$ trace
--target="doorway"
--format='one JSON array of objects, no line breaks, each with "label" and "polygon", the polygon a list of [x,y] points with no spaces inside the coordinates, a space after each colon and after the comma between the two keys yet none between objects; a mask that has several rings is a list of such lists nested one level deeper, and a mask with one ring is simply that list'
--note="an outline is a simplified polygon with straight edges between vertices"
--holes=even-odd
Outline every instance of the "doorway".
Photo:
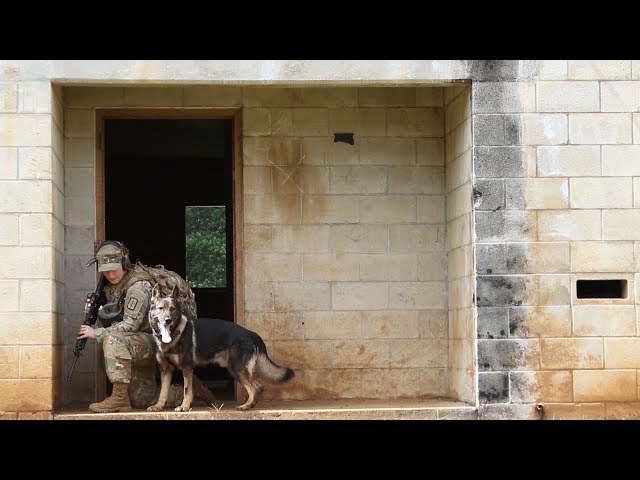
[{"label": "doorway", "polygon": [[[102,159],[102,195],[104,208],[97,238],[115,239],[124,242],[129,247],[132,262],[138,261],[150,266],[161,264],[189,281],[195,293],[199,316],[236,321],[236,287],[235,236],[237,232],[235,174],[237,118],[232,114],[222,115],[218,112],[197,112],[180,111],[158,116],[157,112],[103,110],[97,117],[98,150]],[[203,382],[220,399],[235,399],[234,383],[225,369],[215,366],[197,367],[196,373]],[[174,381],[181,381],[181,374],[175,374]]]}]

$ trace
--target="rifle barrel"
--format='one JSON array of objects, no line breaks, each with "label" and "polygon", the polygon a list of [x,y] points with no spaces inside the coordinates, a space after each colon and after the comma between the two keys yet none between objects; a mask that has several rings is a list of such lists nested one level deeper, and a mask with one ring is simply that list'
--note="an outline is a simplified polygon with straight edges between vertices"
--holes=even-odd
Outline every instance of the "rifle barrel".
[{"label": "rifle barrel", "polygon": [[80,355],[78,354],[79,355],[74,355],[74,358],[70,369],[67,377],[67,381],[71,381],[70,380],[75,368],[75,366]]}]

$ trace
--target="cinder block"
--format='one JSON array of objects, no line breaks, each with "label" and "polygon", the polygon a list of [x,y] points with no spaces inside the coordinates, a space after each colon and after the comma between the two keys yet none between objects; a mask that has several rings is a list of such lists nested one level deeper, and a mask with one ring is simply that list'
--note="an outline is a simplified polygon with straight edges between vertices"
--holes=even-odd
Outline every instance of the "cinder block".
[{"label": "cinder block", "polygon": [[477,320],[477,334],[478,338],[494,339],[507,338],[509,335],[509,320],[507,307],[478,307]]},{"label": "cinder block", "polygon": [[[267,136],[271,134],[271,109],[265,108],[243,108],[242,128],[244,137],[259,136]],[[250,139],[245,138],[245,145]]]},{"label": "cinder block", "polygon": [[444,137],[444,109],[440,108],[386,108],[387,135],[395,137]]},{"label": "cinder block", "polygon": [[632,205],[632,183],[630,178],[626,177],[586,177],[582,178],[569,178],[570,194],[570,208],[630,208]]},{"label": "cinder block", "polygon": [[245,326],[250,329],[259,332],[265,341],[280,340],[301,340],[303,337],[303,321],[301,312],[250,312],[245,317]]},{"label": "cinder block", "polygon": [[[446,90],[450,90],[449,88],[435,87],[416,87],[416,107],[440,107],[444,105],[444,94]],[[464,90],[468,87],[462,85],[460,89]]]},{"label": "cinder block", "polygon": [[245,278],[250,281],[293,281],[300,280],[301,264],[301,255],[297,254],[261,253],[258,252],[245,255]]},{"label": "cinder block", "polygon": [[[328,224],[335,223],[356,223],[359,219],[358,201],[356,196],[348,195],[335,196],[329,195],[312,195],[314,196],[302,198],[302,222],[306,224],[311,224],[324,223]],[[295,222],[283,222],[286,223],[297,223]]]},{"label": "cinder block", "polygon": [[515,370],[536,370],[540,369],[540,341],[537,339],[478,339],[478,365],[481,372],[492,371]]},{"label": "cinder block", "polygon": [[626,144],[631,143],[632,137],[632,130],[631,115],[628,113],[569,113],[569,143],[574,144]]},{"label": "cinder block", "polygon": [[631,78],[631,60],[568,60],[568,80],[627,80]]},{"label": "cinder block", "polygon": [[413,398],[417,397],[419,390],[419,370],[394,369],[388,369],[364,370],[362,373],[362,394],[364,398],[379,398],[383,399],[394,398]]},{"label": "cinder block", "polygon": [[346,166],[344,167],[331,167],[331,171],[330,190],[332,194],[386,194],[388,189],[387,184],[388,171],[394,171],[401,167],[394,169],[388,169],[385,167],[363,166]]},{"label": "cinder block", "polygon": [[[335,133],[353,133],[355,137],[361,137],[384,136],[388,133],[386,125],[387,121],[386,113],[394,111],[394,109],[374,108],[342,108],[340,109],[329,109],[329,118],[328,131]],[[393,136],[410,136],[406,135],[390,135]]]},{"label": "cinder block", "polygon": [[567,337],[571,335],[572,322],[571,307],[567,305],[554,306],[513,306],[508,308],[508,328],[509,336],[514,337]]},{"label": "cinder block", "polygon": [[601,110],[604,112],[637,112],[640,107],[640,81],[607,81],[601,83]]},{"label": "cinder block", "polygon": [[345,340],[335,342],[334,362],[333,369],[356,368],[389,368],[389,345],[388,340]]},{"label": "cinder block", "polygon": [[636,383],[636,369],[630,370],[574,370],[573,374],[574,378],[574,402],[623,401],[633,401],[638,399]]},{"label": "cinder block", "polygon": [[538,237],[540,241],[571,241],[602,240],[601,214],[601,210],[570,210],[542,210],[538,211]]},{"label": "cinder block", "polygon": [[535,371],[533,372],[512,372],[510,376],[510,382],[511,402],[518,403],[549,402],[573,402],[573,392],[572,373],[569,371]]},{"label": "cinder block", "polygon": [[447,304],[446,289],[446,283],[443,281],[435,281],[431,282],[393,282],[389,284],[389,308],[394,309],[410,309],[408,310],[436,308],[437,309],[446,308]]},{"label": "cinder block", "polygon": [[[636,331],[635,306],[631,305],[573,305],[573,335],[584,337],[591,336],[606,337],[635,336]],[[605,368],[630,368],[626,365],[615,365],[613,359],[619,354],[616,352],[612,352],[611,349],[617,346],[624,347],[624,343],[620,344],[616,343],[606,343],[611,339],[605,338]]]},{"label": "cinder block", "polygon": [[389,363],[391,368],[401,368],[405,369],[422,368],[447,368],[447,363],[448,342],[444,339],[389,339]]},{"label": "cinder block", "polygon": [[600,161],[600,146],[588,146],[541,146],[537,147],[538,163],[538,176],[544,176],[549,177],[558,176],[565,177],[600,176],[602,171]]},{"label": "cinder block", "polygon": [[246,224],[300,224],[302,219],[302,201],[300,195],[292,194],[284,195],[244,195],[244,220]]},{"label": "cinder block", "polygon": [[271,247],[274,251],[289,252],[314,253],[328,253],[330,250],[331,226],[327,225],[275,225],[270,228],[269,232],[265,232],[271,240]]},{"label": "cinder block", "polygon": [[610,242],[606,243],[592,242],[576,242],[571,244],[571,272],[630,272],[634,270],[633,242]]},{"label": "cinder block", "polygon": [[[359,146],[360,152],[360,163],[364,165],[416,165],[416,139],[384,137],[385,138],[366,137],[361,139]],[[444,164],[444,147],[441,139],[417,139],[418,141],[431,142],[427,144],[423,143],[419,143],[421,164]]]},{"label": "cinder block", "polygon": [[[359,279],[363,281],[418,281],[418,264],[416,261],[416,255],[410,254],[365,254],[360,256],[359,269]],[[443,270],[439,269],[440,274],[437,279],[444,280]]]},{"label": "cinder block", "polygon": [[536,154],[525,147],[508,147],[503,146],[491,147],[483,147],[477,146],[474,148],[475,172],[476,177],[490,177],[494,178],[517,177],[525,177],[528,173],[528,166],[531,153]]},{"label": "cinder block", "polygon": [[524,114],[520,116],[521,127],[520,138],[522,144],[529,145],[554,145],[567,144],[568,136],[567,114],[553,114]]},{"label": "cinder block", "polygon": [[[416,200],[414,196],[400,195],[379,195],[375,196],[361,196],[358,198],[359,214],[359,221],[366,223],[381,223],[385,224],[396,223],[414,223],[416,220]],[[346,202],[350,199],[347,197],[343,197]]]},{"label": "cinder block", "polygon": [[416,107],[416,88],[408,87],[393,88],[387,87],[365,87],[357,89],[358,99],[358,106],[363,107]]},{"label": "cinder block", "polygon": [[0,379],[0,411],[16,412],[43,411],[52,411],[53,407],[53,391],[51,378],[40,378],[38,379]]},{"label": "cinder block", "polygon": [[382,225],[353,224],[351,225],[331,225],[330,246],[330,251],[337,252],[378,253],[387,251],[388,242],[387,225]]},{"label": "cinder block", "polygon": [[341,281],[360,280],[360,255],[340,253],[342,254],[329,253],[325,254],[320,253],[318,254],[303,254],[302,261],[303,279],[308,280]]},{"label": "cinder block", "polygon": [[18,178],[18,148],[12,147],[0,147],[0,180],[14,180]]},{"label": "cinder block", "polygon": [[478,372],[478,396],[480,403],[484,404],[497,403],[507,403],[510,397],[509,392],[509,379],[508,372]]},{"label": "cinder block", "polygon": [[376,312],[363,312],[361,316],[362,335],[362,339],[400,338],[416,338],[421,337],[421,328],[425,322],[425,318],[419,318],[418,311],[378,311]]},{"label": "cinder block", "polygon": [[388,170],[388,193],[393,194],[407,194],[411,193],[418,194],[442,194],[445,190],[445,171],[444,167],[438,166],[433,167],[429,166],[421,166],[419,167],[390,167]]},{"label": "cinder block", "polygon": [[47,114],[4,114],[0,113],[0,146],[6,147],[19,146],[52,146],[52,126],[51,115]]},{"label": "cinder block", "polygon": [[602,145],[602,170],[608,176],[640,176],[640,146],[634,145]]},{"label": "cinder block", "polygon": [[[512,113],[531,112],[535,111],[535,84],[524,82],[509,82],[501,81],[499,82],[484,82],[474,83],[473,88],[473,104],[472,108],[474,113]],[[450,105],[455,103],[456,99]]]},{"label": "cinder block", "polygon": [[617,209],[613,210],[602,210],[602,218],[603,240],[640,240],[640,211],[633,209]]},{"label": "cinder block", "polygon": [[568,64],[567,60],[542,60],[538,62],[538,78],[540,81],[549,80],[567,80]]},{"label": "cinder block", "polygon": [[335,340],[358,339],[362,339],[362,312],[352,311],[346,312],[305,312],[304,319],[304,340]]},{"label": "cinder block", "polygon": [[0,113],[14,113],[18,111],[18,82],[0,82]]},{"label": "cinder block", "polygon": [[541,341],[541,367],[546,370],[553,369],[599,369],[604,368],[604,347],[602,338],[543,338]]},{"label": "cinder block", "polygon": [[541,81],[536,84],[537,96],[537,112],[596,112],[600,111],[600,93],[599,82],[577,81]]}]

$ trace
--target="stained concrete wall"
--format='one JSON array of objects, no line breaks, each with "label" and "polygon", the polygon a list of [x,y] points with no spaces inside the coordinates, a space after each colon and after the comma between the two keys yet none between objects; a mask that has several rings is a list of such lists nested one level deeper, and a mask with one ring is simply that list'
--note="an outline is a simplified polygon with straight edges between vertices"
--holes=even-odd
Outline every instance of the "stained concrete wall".
[{"label": "stained concrete wall", "polygon": [[[265,390],[264,398],[306,399],[339,398],[417,398],[449,395],[446,280],[447,274],[444,89],[440,87],[364,88],[191,87],[179,88],[68,87],[64,89],[66,128],[68,195],[67,244],[74,247],[67,257],[67,278],[70,290],[66,342],[71,345],[82,316],[77,307],[93,280],[83,265],[91,255],[95,198],[94,186],[93,115],[94,107],[241,107],[243,119],[243,244],[245,325],[263,335],[273,359],[296,369],[296,379],[282,387]],[[87,355],[79,361],[69,394],[70,401],[87,401],[94,391],[95,356]],[[333,132],[354,132],[354,145],[334,142]]]},{"label": "stained concrete wall", "polygon": [[[66,273],[72,248],[66,238],[61,240],[56,222],[70,229],[67,202],[77,194],[68,194],[66,157],[58,152],[68,145],[70,126],[64,126],[65,146],[53,123],[67,123],[51,85],[122,86],[143,83],[170,87],[160,107],[191,101],[203,106],[218,100],[186,100],[184,85],[232,88],[256,85],[347,87],[443,86],[454,80],[470,81],[474,212],[472,240],[475,248],[477,343],[478,388],[476,398],[482,418],[539,418],[538,404],[544,418],[636,418],[638,414],[637,310],[636,281],[638,268],[637,161],[640,62],[635,60],[579,61],[249,61],[2,61],[0,67],[0,250],[3,260],[0,269],[0,340],[0,408],[8,418],[46,416],[54,406],[59,372],[54,361],[61,315],[69,315],[55,298],[74,290]],[[578,299],[575,292],[576,280],[586,278],[626,279],[628,288],[625,298]],[[154,97],[149,88],[140,88],[130,100],[132,106],[148,105]],[[58,173],[64,161],[64,186]],[[91,116],[79,120],[79,127],[91,121]],[[445,182],[448,198],[456,193]],[[455,271],[449,254],[449,273]]]}]

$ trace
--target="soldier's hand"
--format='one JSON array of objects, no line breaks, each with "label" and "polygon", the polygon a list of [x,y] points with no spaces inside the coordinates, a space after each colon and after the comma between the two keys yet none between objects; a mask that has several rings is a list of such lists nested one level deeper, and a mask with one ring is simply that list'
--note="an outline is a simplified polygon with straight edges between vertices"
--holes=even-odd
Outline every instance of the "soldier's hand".
[{"label": "soldier's hand", "polygon": [[77,339],[81,339],[86,338],[95,339],[96,337],[95,330],[91,326],[85,325],[81,325],[79,329]]}]

